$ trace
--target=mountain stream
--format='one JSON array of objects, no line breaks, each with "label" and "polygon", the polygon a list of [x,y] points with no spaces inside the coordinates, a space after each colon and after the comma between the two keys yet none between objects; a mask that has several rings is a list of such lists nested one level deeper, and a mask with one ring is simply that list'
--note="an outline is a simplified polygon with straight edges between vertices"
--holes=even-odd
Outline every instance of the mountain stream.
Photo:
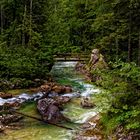
[{"label": "mountain stream", "polygon": [[[73,128],[73,130],[68,130],[54,126],[46,124],[43,123],[30,118],[24,118],[22,128],[14,130],[7,130],[5,135],[0,135],[0,139],[3,140],[72,140],[72,138],[75,134],[75,132],[79,129],[81,124],[85,122],[90,118],[94,116],[98,113],[98,109],[96,108],[88,109],[82,108],[80,104],[81,100],[81,98],[86,97],[95,99],[94,98],[94,94],[97,94],[101,91],[93,85],[89,84],[85,82],[83,77],[75,72],[74,69],[76,62],[70,62],[56,62],[56,63],[53,67],[51,72],[54,76],[55,80],[59,82],[59,80],[63,79],[63,85],[64,83],[65,85],[64,80],[69,81],[74,84],[73,85],[73,93],[64,94],[63,96],[68,96],[72,98],[71,102],[66,105],[65,104],[64,111],[63,110],[64,115],[71,119],[72,123],[67,123],[61,124],[68,127]],[[16,100],[22,103],[25,102],[23,106],[20,110],[20,112],[33,116],[40,117],[36,109],[36,105],[35,101],[36,99],[41,97],[43,95],[40,93],[29,94],[27,93],[21,93],[21,94],[15,97],[8,100],[5,100],[0,98],[0,105],[4,104],[6,102],[11,102]]]}]

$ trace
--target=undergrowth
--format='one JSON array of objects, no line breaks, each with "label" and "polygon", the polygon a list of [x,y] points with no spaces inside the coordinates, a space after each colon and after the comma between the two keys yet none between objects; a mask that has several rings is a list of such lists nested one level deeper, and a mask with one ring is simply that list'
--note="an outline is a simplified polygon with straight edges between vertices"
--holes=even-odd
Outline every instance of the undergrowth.
[{"label": "undergrowth", "polygon": [[102,87],[105,90],[100,94],[96,95],[96,99],[97,103],[99,100],[100,104],[96,104],[101,108],[102,108],[102,118],[101,120],[104,127],[104,130],[107,135],[112,133],[116,128],[119,125],[123,126],[126,132],[133,132],[131,131],[138,133],[140,132],[140,110],[139,106],[140,102],[140,68],[135,65],[134,63],[128,63],[118,62],[114,63],[110,63],[110,69],[106,70],[96,70],[92,71],[93,75],[100,77],[96,82],[97,85]]}]

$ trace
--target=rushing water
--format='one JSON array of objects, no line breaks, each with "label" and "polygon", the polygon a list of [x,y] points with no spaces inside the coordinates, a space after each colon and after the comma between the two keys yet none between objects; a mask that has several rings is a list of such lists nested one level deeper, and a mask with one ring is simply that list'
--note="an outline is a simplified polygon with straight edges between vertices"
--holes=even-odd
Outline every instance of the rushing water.
[{"label": "rushing water", "polygon": [[[65,124],[61,124],[72,128],[75,130],[67,130],[54,126],[46,124],[44,124],[35,120],[29,118],[25,118],[22,123],[25,125],[20,129],[18,130],[7,130],[5,135],[0,136],[1,140],[52,140],[72,140],[73,135],[74,135],[76,130],[80,127],[78,126],[83,123],[93,116],[97,115],[97,110],[96,108],[92,109],[85,109],[81,108],[80,102],[82,97],[85,97],[89,96],[94,99],[94,94],[100,92],[99,89],[95,88],[95,86],[85,83],[83,79],[78,75],[74,72],[74,67],[76,64],[76,62],[57,62],[54,66],[52,71],[57,73],[56,76],[59,75],[59,79],[63,75],[63,79],[66,74],[66,78],[71,81],[76,82],[82,86],[83,88],[82,90],[76,91],[76,90],[72,93],[66,94],[62,96],[68,96],[72,98],[71,102],[66,105],[63,112],[67,117],[71,119],[73,123]],[[21,102],[30,101],[31,103],[26,104],[22,107],[20,111],[29,115],[40,117],[36,110],[36,103],[32,101],[34,101],[42,96],[42,93],[40,93],[29,95],[26,93],[22,93],[22,94],[8,100],[4,100],[0,98],[0,105],[4,104],[6,102],[20,101]],[[69,74],[71,75],[69,78]]]}]

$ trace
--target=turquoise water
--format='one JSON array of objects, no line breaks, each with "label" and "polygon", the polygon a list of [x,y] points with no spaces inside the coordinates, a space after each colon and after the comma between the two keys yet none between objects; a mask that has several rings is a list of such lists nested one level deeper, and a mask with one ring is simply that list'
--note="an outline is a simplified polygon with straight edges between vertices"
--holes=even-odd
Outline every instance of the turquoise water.
[{"label": "turquoise water", "polygon": [[[5,135],[0,136],[0,140],[72,140],[72,138],[75,134],[80,125],[93,116],[96,115],[97,110],[96,109],[85,109],[81,108],[80,101],[81,101],[81,97],[77,98],[73,98],[70,103],[64,106],[64,112],[63,110],[64,115],[71,119],[72,123],[67,123],[60,124],[74,129],[72,130],[68,130],[58,127],[46,124],[35,120],[30,118],[26,118],[26,116],[23,121],[22,119],[22,124],[24,124],[20,129],[16,130],[6,130]],[[57,71],[57,75],[55,72],[56,79],[59,81],[58,79],[63,77],[67,78],[72,82],[77,82],[78,87],[77,89],[75,86],[74,90],[75,88],[74,94],[79,87],[79,89],[81,96],[90,96],[88,95],[94,96],[94,93],[98,93],[100,91],[97,89],[92,85],[86,83],[85,84],[82,78],[74,72],[74,67],[75,63],[69,62],[67,63],[62,64],[60,63],[55,65],[53,69],[53,74],[56,70]],[[33,102],[25,105],[19,111],[32,116],[40,117],[36,109],[36,104],[37,103]]]}]

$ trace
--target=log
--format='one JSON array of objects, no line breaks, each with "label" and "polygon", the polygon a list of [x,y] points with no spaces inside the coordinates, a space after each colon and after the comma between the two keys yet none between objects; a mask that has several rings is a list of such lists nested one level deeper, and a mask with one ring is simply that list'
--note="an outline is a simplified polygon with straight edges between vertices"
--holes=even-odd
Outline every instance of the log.
[{"label": "log", "polygon": [[46,123],[52,125],[62,128],[69,130],[73,130],[73,129],[68,127],[57,124],[52,123],[47,121],[45,121],[39,118],[32,116],[19,112],[15,110],[12,110],[10,111],[24,116],[27,117],[34,119],[38,121]]}]

